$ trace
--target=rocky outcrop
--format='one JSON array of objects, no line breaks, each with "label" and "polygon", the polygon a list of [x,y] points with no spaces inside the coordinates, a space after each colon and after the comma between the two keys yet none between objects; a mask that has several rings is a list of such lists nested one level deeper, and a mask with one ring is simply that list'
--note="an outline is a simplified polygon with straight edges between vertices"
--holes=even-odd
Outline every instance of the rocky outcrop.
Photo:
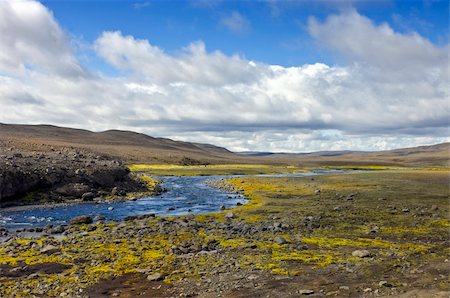
[{"label": "rocky outcrop", "polygon": [[31,203],[44,200],[57,202],[67,199],[76,199],[91,200],[99,194],[111,194],[112,189],[120,189],[122,194],[132,191],[145,191],[145,186],[130,177],[128,168],[119,160],[114,158],[76,149],[67,148],[51,149],[45,152],[36,152],[32,151],[26,152],[20,151],[13,148],[0,148],[0,206],[14,205],[18,203]]}]

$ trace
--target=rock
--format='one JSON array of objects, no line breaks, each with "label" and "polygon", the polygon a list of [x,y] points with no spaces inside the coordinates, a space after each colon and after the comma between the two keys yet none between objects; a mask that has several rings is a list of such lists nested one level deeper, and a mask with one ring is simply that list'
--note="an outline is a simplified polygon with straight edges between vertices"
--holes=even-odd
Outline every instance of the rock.
[{"label": "rock", "polygon": [[349,286],[340,286],[339,288],[340,290],[344,290],[348,291],[350,289]]},{"label": "rock", "polygon": [[228,212],[225,214],[225,218],[229,218],[230,219],[235,218],[235,216],[233,212]]},{"label": "rock", "polygon": [[371,253],[367,250],[356,250],[352,252],[352,256],[362,258],[370,257],[371,255]]},{"label": "rock", "polygon": [[60,234],[64,232],[65,231],[65,227],[62,225],[58,225],[60,226],[50,229],[49,232],[51,234]]},{"label": "rock", "polygon": [[236,205],[237,206],[241,206],[244,205],[240,202],[237,202]]},{"label": "rock", "polygon": [[437,211],[439,209],[437,205],[432,205],[430,209],[430,211]]},{"label": "rock", "polygon": [[411,211],[407,208],[403,208],[402,211],[402,212],[407,213]]},{"label": "rock", "polygon": [[83,201],[91,201],[97,196],[92,192],[87,192],[85,193],[84,193],[81,197]]},{"label": "rock", "polygon": [[85,193],[90,191],[90,187],[82,183],[70,183],[56,189],[55,192],[61,195],[72,197],[80,197]]},{"label": "rock", "polygon": [[176,209],[173,207],[169,207],[165,210],[170,211],[172,211]]},{"label": "rock", "polygon": [[319,195],[321,192],[321,190],[320,189],[316,189],[314,192],[315,195]]},{"label": "rock", "polygon": [[114,195],[118,195],[119,191],[118,187],[114,187],[113,189],[112,187],[111,194],[111,195],[116,196]]},{"label": "rock", "polygon": [[71,225],[86,224],[91,224],[93,221],[92,217],[83,215],[82,216],[78,216],[71,219],[70,223]]},{"label": "rock", "polygon": [[369,234],[373,234],[378,233],[379,229],[379,227],[377,226],[372,226],[369,232]]},{"label": "rock", "polygon": [[302,289],[301,291],[300,289],[298,293],[301,295],[311,295],[315,293],[314,290],[306,289]]},{"label": "rock", "polygon": [[107,219],[105,217],[101,215],[97,215],[94,219],[96,221],[101,221]]},{"label": "rock", "polygon": [[40,250],[41,253],[49,255],[59,252],[61,250],[57,247],[52,245],[47,245]]},{"label": "rock", "polygon": [[108,207],[107,210],[110,211],[114,210],[114,207]]},{"label": "rock", "polygon": [[380,281],[379,284],[380,287],[390,287],[394,286],[390,283],[384,280],[385,281]]},{"label": "rock", "polygon": [[286,244],[289,242],[284,238],[280,236],[278,236],[273,239],[274,243],[281,245]]},{"label": "rock", "polygon": [[222,205],[218,208],[221,210],[226,210],[226,207],[223,205]]}]

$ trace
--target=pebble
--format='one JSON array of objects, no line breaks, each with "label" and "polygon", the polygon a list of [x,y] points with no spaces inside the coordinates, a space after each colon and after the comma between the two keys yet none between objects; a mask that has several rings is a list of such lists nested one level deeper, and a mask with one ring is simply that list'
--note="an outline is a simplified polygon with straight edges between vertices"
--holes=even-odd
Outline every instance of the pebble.
[{"label": "pebble", "polygon": [[313,290],[307,289],[302,289],[304,290],[300,290],[298,293],[301,295],[311,295],[315,293]]}]

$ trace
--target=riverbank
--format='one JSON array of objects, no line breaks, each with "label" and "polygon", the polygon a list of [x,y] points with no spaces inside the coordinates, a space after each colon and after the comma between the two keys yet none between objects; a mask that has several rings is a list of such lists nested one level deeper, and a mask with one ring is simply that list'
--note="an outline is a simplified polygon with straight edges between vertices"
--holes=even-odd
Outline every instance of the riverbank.
[{"label": "riverbank", "polygon": [[36,205],[56,203],[67,203],[81,201],[95,201],[121,199],[136,197],[158,191],[157,182],[142,175],[131,174],[128,168],[118,159],[110,156],[96,154],[92,152],[68,147],[50,147],[40,151],[25,151],[14,148],[0,147],[0,208],[25,205]]},{"label": "riverbank", "polygon": [[102,223],[71,225],[63,238],[48,237],[37,239],[12,239],[0,246],[0,296],[8,297],[16,294],[24,296],[41,295],[95,297],[123,296],[174,297],[192,296],[207,297],[303,296],[373,297],[387,295],[396,296],[413,291],[423,293],[423,297],[446,294],[448,290],[448,230],[449,226],[448,185],[449,173],[442,171],[378,171],[369,173],[356,173],[324,176],[279,178],[261,177],[235,178],[223,182],[250,199],[249,204],[216,214],[191,216],[134,219],[120,223]]}]

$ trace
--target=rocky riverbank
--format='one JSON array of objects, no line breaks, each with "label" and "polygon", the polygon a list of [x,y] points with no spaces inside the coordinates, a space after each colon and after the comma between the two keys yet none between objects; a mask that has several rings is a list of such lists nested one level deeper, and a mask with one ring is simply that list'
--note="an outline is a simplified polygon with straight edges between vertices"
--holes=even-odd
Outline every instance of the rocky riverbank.
[{"label": "rocky riverbank", "polygon": [[120,160],[107,155],[99,155],[92,152],[68,147],[51,147],[41,151],[29,151],[19,150],[12,147],[0,147],[0,206],[3,207],[20,205],[63,202],[73,200],[89,201],[117,197],[126,197],[128,193],[144,192],[148,191],[148,181],[142,181],[132,175],[127,167]]},{"label": "rocky riverbank", "polygon": [[274,178],[264,177],[235,178],[220,183],[249,197],[250,203],[218,214],[158,218],[153,216],[132,217],[122,222],[106,222],[80,217],[69,224],[61,235],[46,235],[34,239],[13,234],[0,247],[0,296],[111,297],[378,297],[446,297],[449,289],[448,226],[448,172],[424,171],[393,171],[308,177]]}]

